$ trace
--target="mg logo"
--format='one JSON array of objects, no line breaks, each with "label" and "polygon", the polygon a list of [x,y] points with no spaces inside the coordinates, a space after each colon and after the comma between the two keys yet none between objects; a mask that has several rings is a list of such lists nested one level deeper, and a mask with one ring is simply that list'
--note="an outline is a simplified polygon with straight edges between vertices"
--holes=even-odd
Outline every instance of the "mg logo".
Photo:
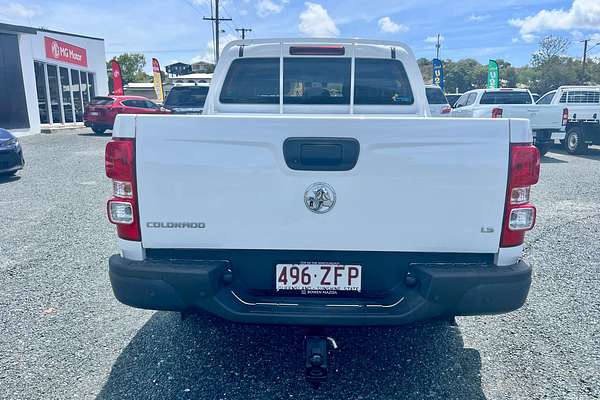
[{"label": "mg logo", "polygon": [[51,48],[52,54],[56,57],[54,58],[59,58],[61,54],[60,51],[60,45],[55,41],[52,42]]}]

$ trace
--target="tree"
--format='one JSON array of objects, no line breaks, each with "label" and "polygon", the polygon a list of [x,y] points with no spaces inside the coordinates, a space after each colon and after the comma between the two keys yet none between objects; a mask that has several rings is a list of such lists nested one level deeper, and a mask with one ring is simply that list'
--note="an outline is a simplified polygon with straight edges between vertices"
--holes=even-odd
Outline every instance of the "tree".
[{"label": "tree", "polygon": [[[152,82],[152,77],[144,72],[143,69],[147,63],[144,55],[140,53],[124,53],[114,58],[119,64],[121,68],[121,72],[123,83],[124,85],[131,82]],[[111,70],[110,60],[107,64],[107,71]],[[109,80],[112,84],[112,76],[109,72]]]},{"label": "tree", "polygon": [[541,66],[550,61],[555,61],[570,47],[571,43],[568,39],[550,35],[543,38],[539,43],[539,48],[532,56],[531,64],[535,67]]}]

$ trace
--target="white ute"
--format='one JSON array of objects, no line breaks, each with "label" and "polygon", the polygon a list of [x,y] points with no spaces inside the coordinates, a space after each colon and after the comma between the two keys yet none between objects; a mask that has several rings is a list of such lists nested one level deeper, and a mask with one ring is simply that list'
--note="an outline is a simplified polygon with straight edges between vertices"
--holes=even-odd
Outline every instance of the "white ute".
[{"label": "white ute", "polygon": [[586,152],[590,144],[600,145],[600,86],[561,86],[556,90],[547,93],[538,100],[537,104],[544,107],[554,107],[559,106],[566,107],[567,113],[565,117],[566,129],[566,135],[560,138],[567,152],[574,154],[580,154]]},{"label": "white ute", "polygon": [[[524,304],[531,281],[531,267],[521,259],[525,232],[534,226],[535,208],[529,201],[530,186],[538,181],[540,163],[527,119],[463,119],[429,118],[424,84],[413,54],[406,45],[394,42],[359,40],[275,39],[235,41],[227,45],[217,66],[205,106],[205,115],[119,116],[106,151],[106,172],[114,183],[114,193],[108,204],[109,219],[116,224],[121,253],[110,258],[109,269],[114,294],[122,303],[141,308],[187,312],[205,311],[235,322],[320,326],[343,325],[395,325],[433,318],[510,312]],[[326,374],[325,351],[306,362],[314,379]],[[314,336],[311,349],[323,349],[323,336]]]},{"label": "white ute", "polygon": [[529,120],[535,144],[543,155],[548,151],[555,139],[564,139],[566,122],[568,111],[566,107],[561,105],[543,106],[535,104],[529,90],[512,88],[501,88],[499,89],[478,89],[467,92],[460,97],[455,104],[451,114],[452,117],[491,118],[525,118]]}]

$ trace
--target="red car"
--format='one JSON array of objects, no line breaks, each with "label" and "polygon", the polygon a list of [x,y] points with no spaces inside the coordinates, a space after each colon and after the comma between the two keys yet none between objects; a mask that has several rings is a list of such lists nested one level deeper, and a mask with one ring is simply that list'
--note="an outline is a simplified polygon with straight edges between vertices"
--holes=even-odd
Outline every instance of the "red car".
[{"label": "red car", "polygon": [[170,111],[141,96],[110,96],[101,97],[94,97],[86,107],[83,117],[84,125],[91,128],[96,134],[101,134],[108,129],[113,129],[115,119],[118,114],[163,114],[170,113]]}]

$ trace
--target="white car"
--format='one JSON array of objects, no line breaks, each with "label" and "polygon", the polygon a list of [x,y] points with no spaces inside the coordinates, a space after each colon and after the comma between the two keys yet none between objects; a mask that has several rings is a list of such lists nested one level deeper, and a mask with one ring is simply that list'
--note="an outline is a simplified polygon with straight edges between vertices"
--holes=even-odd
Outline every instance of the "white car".
[{"label": "white car", "polygon": [[307,377],[314,384],[327,376],[327,336],[322,326],[399,325],[425,319],[510,312],[524,305],[531,282],[531,267],[521,259],[525,233],[534,226],[536,211],[529,198],[530,187],[538,181],[540,160],[527,120],[426,118],[429,112],[422,77],[412,51],[403,43],[348,39],[267,39],[230,42],[224,49],[215,71],[203,115],[159,116],[119,116],[106,151],[106,172],[115,189],[107,207],[110,221],[116,225],[120,252],[109,259],[109,274],[115,296],[123,303],[140,308],[186,312],[201,310],[235,322],[313,326],[305,341]]},{"label": "white car", "polygon": [[585,152],[590,144],[600,145],[600,86],[561,86],[556,90],[547,93],[538,100],[537,105],[555,106],[558,105],[568,108],[568,112],[566,128],[566,135],[563,142],[566,151],[572,154],[579,154]]},{"label": "white car", "polygon": [[450,116],[451,107],[443,92],[440,87],[433,85],[426,85],[425,87],[427,100],[429,105],[430,112],[432,117],[445,117]]},{"label": "white car", "polygon": [[513,88],[501,88],[499,89],[480,89],[472,90],[463,94],[455,104],[451,114],[452,117],[487,118],[524,118],[529,120],[535,144],[543,155],[547,152],[556,139],[564,139],[566,122],[568,111],[563,105],[544,106],[536,105],[529,90]]}]

